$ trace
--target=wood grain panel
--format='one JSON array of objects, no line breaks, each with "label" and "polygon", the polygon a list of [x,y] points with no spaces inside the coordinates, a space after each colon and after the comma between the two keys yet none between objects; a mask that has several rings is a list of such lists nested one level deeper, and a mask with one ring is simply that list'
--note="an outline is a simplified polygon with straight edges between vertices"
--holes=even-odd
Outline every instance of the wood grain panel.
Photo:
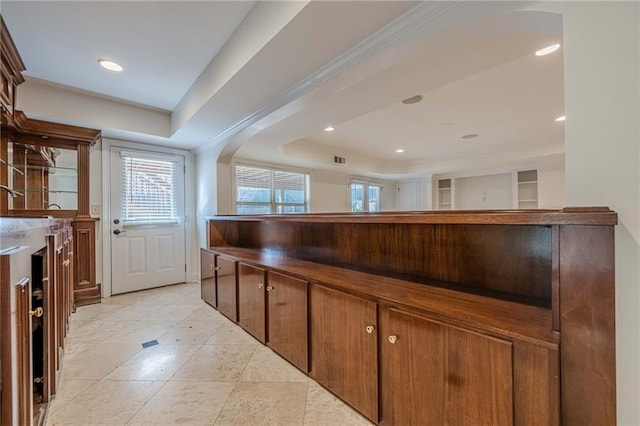
[{"label": "wood grain panel", "polygon": [[217,308],[217,297],[215,279],[215,254],[204,249],[200,249],[201,261],[201,298],[212,307]]},{"label": "wood grain panel", "polygon": [[614,277],[614,232],[612,227],[584,226],[560,226],[560,294],[562,413],[562,423],[570,425],[592,424],[596,425],[616,424],[615,294]]},{"label": "wood grain panel", "polygon": [[238,264],[238,322],[243,328],[263,343],[266,343],[266,272],[263,268],[259,268],[240,262]]},{"label": "wood grain panel", "polygon": [[377,307],[376,303],[318,285],[313,285],[311,301],[311,376],[375,423],[378,421],[378,400],[377,337],[376,333],[368,334],[365,328],[370,325],[377,328]]},{"label": "wood grain panel", "polygon": [[9,426],[12,422],[13,412],[12,401],[13,397],[12,388],[11,359],[11,316],[10,291],[11,287],[10,280],[10,256],[3,254],[0,258],[0,388],[1,392],[0,397],[0,424]]},{"label": "wood grain panel", "polygon": [[216,258],[216,267],[221,268],[216,271],[216,283],[218,303],[218,310],[234,322],[238,322],[237,311],[237,293],[236,270],[236,261],[217,255]]},{"label": "wood grain panel", "polygon": [[560,379],[559,372],[559,354],[557,349],[551,349],[515,341],[513,350],[514,364],[514,417],[516,425],[547,425],[552,426],[560,424],[559,400]]},{"label": "wood grain panel", "polygon": [[308,372],[308,282],[300,279],[269,270],[268,277],[268,283],[271,289],[267,294],[268,306],[268,343],[271,348],[304,372]]},{"label": "wood grain panel", "polygon": [[[389,313],[382,316],[381,321],[390,321],[382,326],[381,350],[384,354],[382,360],[382,369],[389,369],[382,376],[385,381],[383,409],[384,424],[405,425],[450,424],[455,425],[513,425],[513,400],[511,343],[506,341],[449,326],[390,308]],[[396,337],[395,343],[390,343],[389,336]]]},{"label": "wood grain panel", "polygon": [[31,317],[29,313],[31,303],[30,284],[27,278],[18,283],[15,288],[16,306],[16,344],[17,378],[16,388],[18,391],[17,406],[18,414],[18,425],[30,425],[32,421],[32,382],[31,371],[32,365],[31,342]]}]

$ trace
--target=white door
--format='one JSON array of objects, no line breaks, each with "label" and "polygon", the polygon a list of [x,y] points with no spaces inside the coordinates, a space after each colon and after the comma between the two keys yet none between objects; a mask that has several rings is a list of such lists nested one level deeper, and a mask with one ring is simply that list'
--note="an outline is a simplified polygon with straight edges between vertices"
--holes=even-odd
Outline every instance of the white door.
[{"label": "white door", "polygon": [[185,282],[186,270],[184,194],[184,160],[183,156],[132,150],[113,146],[110,153],[111,182],[110,205],[111,266],[112,294],[117,294],[177,283]]},{"label": "white door", "polygon": [[413,211],[418,210],[418,196],[417,181],[413,180],[414,181],[405,181],[397,183],[397,209],[400,211]]}]

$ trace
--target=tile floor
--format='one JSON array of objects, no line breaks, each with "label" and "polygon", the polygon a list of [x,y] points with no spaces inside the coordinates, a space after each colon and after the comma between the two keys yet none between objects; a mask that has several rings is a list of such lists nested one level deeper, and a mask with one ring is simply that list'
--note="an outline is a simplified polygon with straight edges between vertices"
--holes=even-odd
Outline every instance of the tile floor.
[{"label": "tile floor", "polygon": [[[243,425],[276,425],[289,426],[300,425],[355,426],[372,424],[359,414],[202,301],[199,284],[183,284],[107,298],[103,303],[79,308],[72,316],[58,392],[49,409],[46,425]],[[158,345],[143,348],[142,343],[157,340]]]}]

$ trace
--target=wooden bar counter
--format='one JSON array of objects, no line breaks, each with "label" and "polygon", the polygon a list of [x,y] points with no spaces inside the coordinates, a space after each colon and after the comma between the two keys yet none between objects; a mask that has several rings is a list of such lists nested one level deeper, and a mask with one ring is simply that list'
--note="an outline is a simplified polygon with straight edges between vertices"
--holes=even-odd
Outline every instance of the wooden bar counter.
[{"label": "wooden bar counter", "polygon": [[202,250],[202,298],[374,422],[385,425],[468,424],[567,425],[616,424],[613,228],[618,216],[606,208],[567,208],[562,210],[417,212],[362,214],[314,214],[275,216],[217,216],[208,219],[208,247]]}]

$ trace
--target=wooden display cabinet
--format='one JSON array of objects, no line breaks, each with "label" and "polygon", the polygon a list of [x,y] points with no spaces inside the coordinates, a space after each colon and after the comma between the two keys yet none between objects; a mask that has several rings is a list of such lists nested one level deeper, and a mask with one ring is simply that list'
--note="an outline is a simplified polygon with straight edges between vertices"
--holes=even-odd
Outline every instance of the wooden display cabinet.
[{"label": "wooden display cabinet", "polygon": [[95,275],[95,219],[90,216],[89,186],[90,168],[89,156],[91,147],[102,138],[99,130],[28,118],[24,112],[15,109],[18,85],[24,81],[21,74],[25,67],[3,21],[1,21],[1,60],[2,89],[0,93],[1,106],[0,113],[2,128],[0,135],[0,184],[3,189],[0,193],[0,216],[73,218],[73,244],[69,249],[70,257],[75,260],[70,266],[69,280],[73,283],[73,293],[68,296],[76,306],[100,302],[101,291]]}]

